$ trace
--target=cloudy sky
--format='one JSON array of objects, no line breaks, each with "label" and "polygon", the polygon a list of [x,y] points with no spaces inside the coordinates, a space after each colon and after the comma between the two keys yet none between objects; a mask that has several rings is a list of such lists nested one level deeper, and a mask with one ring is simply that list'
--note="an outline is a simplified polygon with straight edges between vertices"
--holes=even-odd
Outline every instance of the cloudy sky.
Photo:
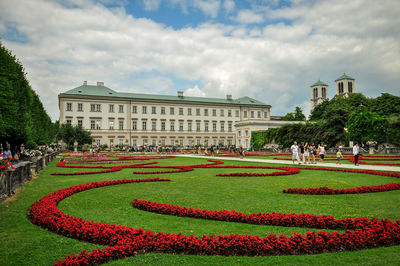
[{"label": "cloudy sky", "polygon": [[309,113],[310,85],[320,79],[329,85],[329,98],[334,96],[334,80],[345,72],[356,79],[356,90],[374,98],[384,91],[400,96],[400,0],[284,0],[116,0],[61,0],[57,1],[31,0],[0,0],[0,41],[16,55],[25,67],[31,86],[39,95],[53,121],[59,116],[57,95],[82,84],[85,79],[90,85],[103,80],[106,86],[118,91],[175,95],[180,89],[188,96],[224,97],[230,93],[235,98],[249,96],[272,105],[272,115],[283,115],[294,110],[295,106],[300,106]]}]

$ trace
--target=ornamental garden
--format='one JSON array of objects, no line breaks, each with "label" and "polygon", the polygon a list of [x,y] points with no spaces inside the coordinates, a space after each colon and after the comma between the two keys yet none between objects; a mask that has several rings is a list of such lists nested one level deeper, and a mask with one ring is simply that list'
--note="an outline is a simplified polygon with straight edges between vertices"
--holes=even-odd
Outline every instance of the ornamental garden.
[{"label": "ornamental garden", "polygon": [[[35,265],[52,264],[65,265],[110,263],[118,265],[133,264],[269,264],[273,263],[292,264],[398,264],[400,260],[400,218],[399,207],[400,172],[395,172],[292,165],[270,164],[228,160],[233,154],[220,154],[227,156],[226,160],[218,159],[183,157],[178,155],[117,153],[104,152],[94,156],[79,154],[65,154],[42,171],[37,179],[26,185],[16,200],[0,204],[2,245],[0,256],[5,265]],[[377,163],[400,164],[400,156],[363,156],[364,163]],[[273,154],[253,153],[249,157],[260,158],[284,158]]]}]

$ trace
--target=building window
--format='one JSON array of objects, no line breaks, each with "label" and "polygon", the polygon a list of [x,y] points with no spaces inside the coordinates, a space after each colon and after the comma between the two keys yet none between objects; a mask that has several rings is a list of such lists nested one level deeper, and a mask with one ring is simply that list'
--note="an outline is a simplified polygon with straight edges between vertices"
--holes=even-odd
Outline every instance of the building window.
[{"label": "building window", "polygon": [[228,112],[227,116],[228,114],[228,117],[232,117],[232,111],[230,110],[226,111]]},{"label": "building window", "polygon": [[83,120],[79,119],[78,122],[78,126],[83,127]]},{"label": "building window", "polygon": [[352,82],[348,82],[348,92],[350,93],[354,92],[353,91],[352,84],[353,86]]},{"label": "building window", "polygon": [[188,115],[192,115],[192,109],[190,108],[188,108]]},{"label": "building window", "polygon": [[96,104],[96,112],[101,112],[101,104]]},{"label": "building window", "polygon": [[145,114],[147,113],[147,106],[142,106],[142,113]]},{"label": "building window", "polygon": [[123,139],[119,139],[119,145],[123,145]]},{"label": "building window", "polygon": [[212,111],[212,115],[215,116],[216,116],[216,109],[213,109]]},{"label": "building window", "polygon": [[183,139],[180,139],[179,141],[181,147],[182,145],[183,147],[184,143]]},{"label": "building window", "polygon": [[228,146],[232,146],[232,140],[230,139],[228,139]]},{"label": "building window", "polygon": [[339,94],[343,94],[343,90],[344,92],[343,87],[343,82],[341,82],[337,85],[339,85]]},{"label": "building window", "polygon": [[91,127],[90,127],[93,131],[95,128],[95,120],[91,120],[90,123]]},{"label": "building window", "polygon": [[248,136],[249,135],[249,131],[247,129],[245,132],[245,136]]},{"label": "building window", "polygon": [[163,139],[165,138],[161,139],[161,145],[164,146],[165,146],[165,139]]},{"label": "building window", "polygon": [[82,112],[83,110],[83,104],[82,103],[78,103],[78,112]]},{"label": "building window", "polygon": [[156,121],[152,121],[152,131],[156,131]]},{"label": "building window", "polygon": [[254,111],[251,111],[250,114],[251,114],[251,118],[254,118]]},{"label": "building window", "polygon": [[124,128],[124,121],[123,120],[119,120],[119,130],[123,130]]},{"label": "building window", "polygon": [[174,107],[170,107],[170,115],[174,115]]},{"label": "building window", "polygon": [[224,139],[222,139],[221,138],[220,143],[223,147],[225,144],[224,143]]},{"label": "building window", "polygon": [[91,104],[90,107],[91,105],[91,112],[95,112],[95,104]]},{"label": "building window", "polygon": [[165,123],[166,125],[165,121],[162,121],[161,124],[161,130],[164,131],[166,130]]},{"label": "building window", "polygon": [[165,115],[165,107],[161,107],[161,114]]},{"label": "building window", "polygon": [[96,144],[98,147],[102,144],[101,143],[100,139],[96,139]]},{"label": "building window", "polygon": [[224,122],[221,122],[220,126],[221,128],[221,132],[225,131],[224,130]]},{"label": "building window", "polygon": [[179,115],[183,115],[183,108],[179,108]]},{"label": "building window", "polygon": [[216,131],[217,129],[217,123],[215,122],[213,122],[213,131]]},{"label": "building window", "polygon": [[175,145],[175,142],[172,138],[170,141],[170,145],[173,146]]},{"label": "building window", "polygon": [[147,145],[147,139],[143,139],[142,142],[143,147],[144,146]]},{"label": "building window", "polygon": [[114,129],[114,122],[115,121],[111,120],[109,122],[109,129],[112,130]]},{"label": "building window", "polygon": [[179,131],[183,131],[184,129],[184,127],[183,122],[179,122]]},{"label": "building window", "polygon": [[196,108],[196,116],[200,116],[200,108]]},{"label": "building window", "polygon": [[208,122],[205,122],[204,126],[205,126],[204,130],[206,131],[204,132],[208,132],[208,126],[209,126]]},{"label": "building window", "polygon": [[156,139],[152,139],[152,146],[156,146]]},{"label": "building window", "polygon": [[326,98],[326,89],[324,86],[322,89],[322,98]]},{"label": "building window", "polygon": [[114,112],[114,106],[115,105],[111,104],[109,106],[109,112],[112,113]]},{"label": "building window", "polygon": [[268,116],[267,112],[264,112],[264,118],[267,118]]},{"label": "building window", "polygon": [[231,132],[232,132],[232,123],[228,123],[228,131]]},{"label": "building window", "polygon": [[208,109],[204,109],[204,116],[208,116]]},{"label": "building window", "polygon": [[192,131],[192,123],[190,122],[188,122],[188,131]]},{"label": "building window", "polygon": [[72,103],[67,103],[67,104],[66,108],[67,106],[66,111],[72,111]]},{"label": "building window", "polygon": [[132,130],[137,130],[137,121],[132,121]]},{"label": "building window", "polygon": [[197,122],[196,125],[196,131],[200,131],[201,129],[200,122]]},{"label": "building window", "polygon": [[71,125],[72,124],[72,120],[71,119],[67,119],[66,121],[66,125],[67,124]]},{"label": "building window", "polygon": [[188,142],[188,146],[191,146],[189,147],[194,146],[192,145],[193,143],[192,139],[189,139]]},{"label": "building window", "polygon": [[244,118],[247,118],[247,111],[244,111]]},{"label": "building window", "polygon": [[99,130],[101,129],[101,121],[100,120],[96,120],[96,129]]},{"label": "building window", "polygon": [[224,115],[224,109],[221,109],[220,112],[220,116],[223,117]]},{"label": "building window", "polygon": [[241,131],[238,131],[238,137],[241,137]]},{"label": "building window", "polygon": [[196,143],[199,147],[201,144],[201,140],[199,139],[195,140],[198,142]]},{"label": "building window", "polygon": [[154,105],[152,108],[152,114],[156,114],[156,107]]},{"label": "building window", "polygon": [[217,139],[213,139],[213,144],[215,147],[217,143]]},{"label": "building window", "polygon": [[236,110],[235,112],[235,116],[238,117],[239,117],[239,110]]},{"label": "building window", "polygon": [[132,113],[135,113],[136,115],[137,111],[137,106],[132,106]]},{"label": "building window", "polygon": [[318,98],[318,90],[319,89],[315,88],[313,90],[313,97],[314,99]]},{"label": "building window", "polygon": [[261,118],[261,111],[257,111],[257,117],[260,118]]},{"label": "building window", "polygon": [[124,106],[123,105],[119,105],[119,113],[123,113],[124,111],[124,107],[123,109]]},{"label": "building window", "polygon": [[174,121],[171,121],[170,124],[170,131],[175,131],[174,126],[175,125]]},{"label": "building window", "polygon": [[148,122],[144,121],[142,123],[142,129],[143,131],[147,130],[147,123]]},{"label": "building window", "polygon": [[133,140],[132,141],[132,145],[136,147],[137,145],[137,140],[135,139]]}]

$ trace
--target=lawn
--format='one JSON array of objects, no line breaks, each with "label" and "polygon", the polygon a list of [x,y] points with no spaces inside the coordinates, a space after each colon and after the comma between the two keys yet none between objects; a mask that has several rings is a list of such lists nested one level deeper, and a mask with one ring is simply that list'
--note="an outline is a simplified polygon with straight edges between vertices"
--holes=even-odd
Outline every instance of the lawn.
[{"label": "lawn", "polygon": [[[56,190],[74,185],[96,181],[138,178],[169,178],[172,182],[135,183],[103,187],[89,190],[75,194],[60,202],[59,208],[67,214],[98,222],[117,224],[159,232],[179,233],[198,236],[216,234],[226,235],[233,233],[256,235],[263,237],[271,233],[291,235],[295,232],[303,234],[318,229],[243,224],[179,217],[148,212],[133,208],[131,204],[133,199],[138,199],[189,207],[213,210],[234,210],[245,213],[270,212],[303,213],[321,215],[331,215],[338,219],[346,218],[367,217],[387,218],[391,220],[400,220],[399,190],[395,191],[365,194],[339,195],[324,196],[319,194],[311,196],[294,194],[283,194],[282,190],[291,187],[298,187],[302,188],[326,186],[332,188],[350,188],[365,185],[378,185],[397,182],[395,178],[374,175],[307,170],[302,170],[299,174],[283,176],[245,177],[216,177],[218,173],[246,172],[259,173],[273,172],[276,170],[256,169],[215,169],[195,168],[194,171],[170,174],[134,175],[132,171],[150,171],[156,169],[126,169],[116,172],[92,175],[56,176],[50,174],[56,172],[83,172],[92,171],[97,169],[72,169],[56,167],[56,161],[40,173],[39,177],[24,187],[15,200],[0,205],[0,235],[1,239],[0,258],[3,265],[50,265],[70,254],[77,254],[83,249],[91,250],[100,246],[57,235],[32,224],[27,218],[28,211],[32,203],[44,196]],[[253,257],[237,256],[230,257],[183,255],[148,253],[108,263],[112,265],[137,264],[143,265],[202,264],[224,265],[239,264],[318,264],[335,265],[340,264],[361,265],[400,265],[400,246],[392,246],[358,251],[309,255]],[[207,163],[206,159],[182,158],[156,160],[160,166],[189,165]],[[261,163],[226,161],[225,165],[266,165]],[[115,164],[104,164],[110,166]]]}]

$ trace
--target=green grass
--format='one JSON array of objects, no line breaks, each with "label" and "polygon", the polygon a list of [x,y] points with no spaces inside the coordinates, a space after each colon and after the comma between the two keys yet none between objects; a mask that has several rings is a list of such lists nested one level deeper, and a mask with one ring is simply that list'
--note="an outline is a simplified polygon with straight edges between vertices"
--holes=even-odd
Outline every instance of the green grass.
[{"label": "green grass", "polygon": [[[15,201],[0,204],[0,260],[2,265],[38,265],[51,264],[70,254],[78,254],[80,250],[97,248],[98,245],[81,242],[54,234],[30,223],[26,216],[30,205],[36,200],[58,189],[87,182],[128,178],[148,178],[159,177],[170,178],[173,182],[143,183],[118,185],[89,190],[74,195],[62,201],[59,206],[65,213],[92,221],[126,225],[147,230],[198,235],[239,233],[263,236],[272,233],[290,235],[294,232],[303,233],[315,229],[262,226],[177,217],[146,212],[132,208],[131,203],[135,198],[190,207],[214,210],[233,209],[244,213],[259,212],[279,212],[310,213],[320,215],[332,215],[336,218],[374,217],[400,220],[400,191],[354,195],[310,196],[291,194],[282,194],[282,190],[289,187],[312,187],[327,186],[333,188],[347,188],[365,185],[375,185],[396,182],[396,178],[360,174],[305,170],[296,175],[264,177],[215,177],[216,173],[245,172],[271,172],[271,170],[253,169],[196,169],[190,172],[171,174],[143,175],[133,175],[132,171],[156,171],[169,169],[124,169],[119,172],[92,175],[70,176],[50,176],[54,172],[75,172],[87,169],[75,169],[57,168],[54,161],[49,167],[42,171],[37,179],[26,185]],[[149,253],[109,263],[111,265],[137,264],[142,265],[211,264],[215,265],[250,264],[329,265],[347,264],[354,265],[400,265],[400,246],[360,251],[298,256],[260,257],[213,257]],[[158,160],[160,165],[185,165],[205,163],[206,159],[177,158]],[[225,165],[266,165],[261,163],[226,161]]]}]

